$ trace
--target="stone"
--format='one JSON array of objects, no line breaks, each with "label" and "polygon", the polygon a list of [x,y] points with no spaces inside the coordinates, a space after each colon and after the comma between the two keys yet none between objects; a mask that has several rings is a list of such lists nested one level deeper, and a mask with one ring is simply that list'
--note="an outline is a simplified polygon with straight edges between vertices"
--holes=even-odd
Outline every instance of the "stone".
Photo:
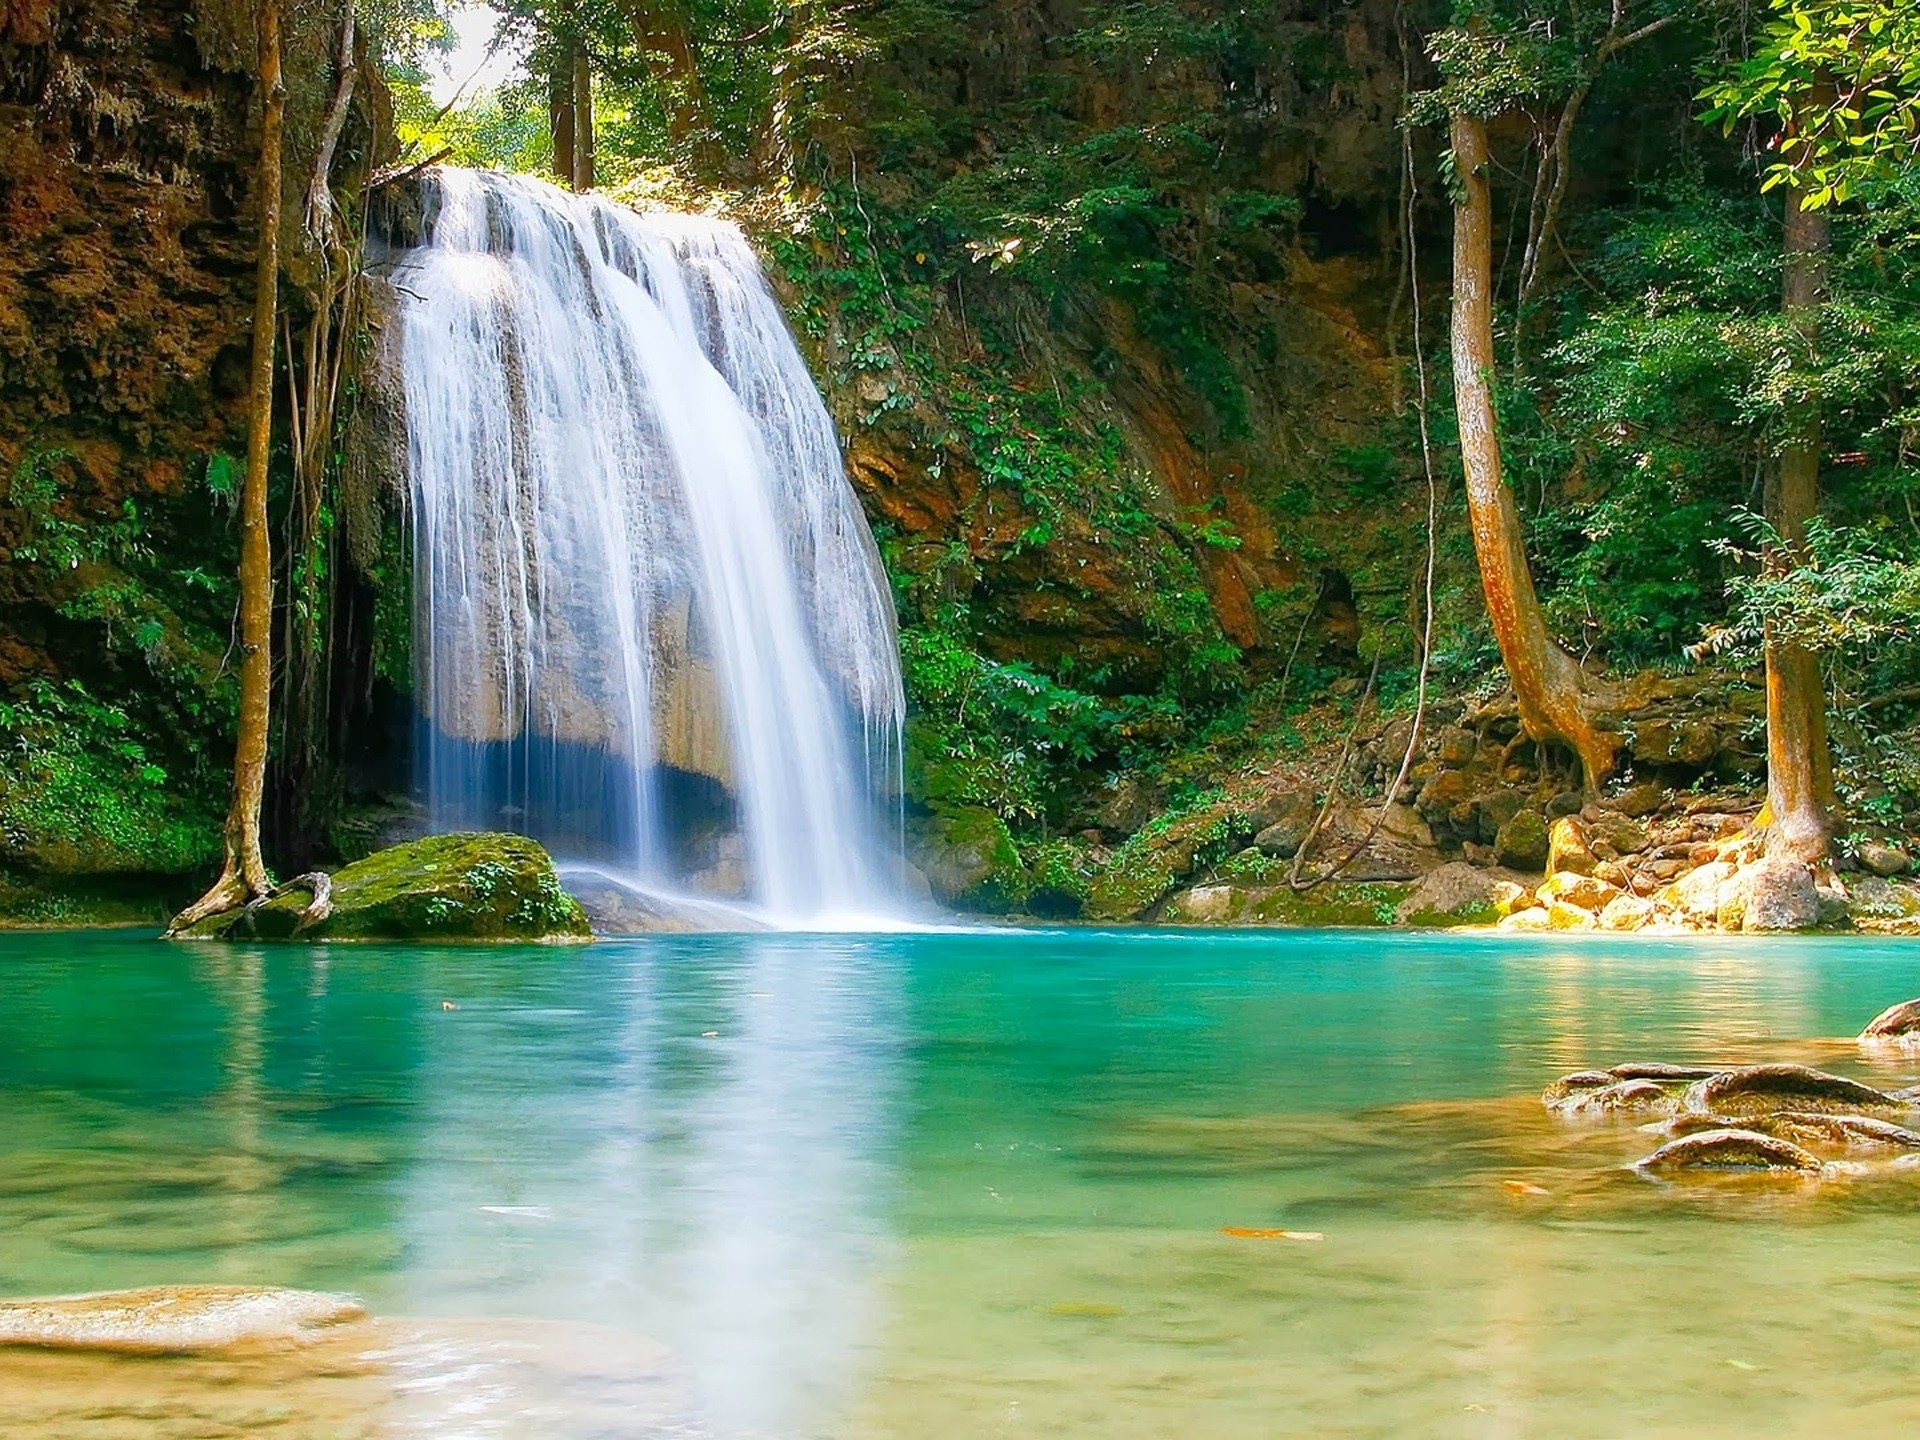
[{"label": "stone", "polygon": [[1914,1108],[1903,1100],[1853,1080],[1795,1064],[1765,1064],[1732,1069],[1695,1082],[1687,1091],[1686,1106],[1690,1110],[1740,1118],[1783,1111],[1831,1114],[1879,1110],[1903,1110]]},{"label": "stone", "polygon": [[1552,874],[1534,892],[1540,903],[1550,908],[1554,903],[1565,903],[1596,915],[1621,892],[1618,888],[1594,876],[1562,871]]},{"label": "stone", "polygon": [[288,939],[342,941],[456,940],[461,941],[574,941],[591,939],[591,926],[579,903],[563,888],[546,850],[528,837],[496,832],[464,832],[430,837],[385,849],[331,875],[331,913],[301,930],[311,895],[298,889],[251,909],[214,916],[182,933],[180,939]]},{"label": "stone", "polygon": [[1423,787],[1416,802],[1419,812],[1432,824],[1449,819],[1456,806],[1471,804],[1473,798],[1471,777],[1457,770],[1443,770]]},{"label": "stone", "polygon": [[1651,782],[1643,782],[1627,789],[1607,803],[1611,809],[1624,816],[1636,819],[1641,819],[1658,811],[1665,804],[1666,792],[1658,785]]},{"label": "stone", "polygon": [[1109,783],[1107,792],[1091,817],[1104,833],[1118,839],[1123,839],[1139,830],[1164,807],[1164,792],[1138,775],[1126,774]]},{"label": "stone", "polygon": [[1854,921],[1900,922],[1920,919],[1920,888],[1910,881],[1866,875],[1853,877],[1850,884],[1847,903],[1850,916]]},{"label": "stone", "polygon": [[1436,841],[1428,824],[1413,807],[1396,803],[1385,808],[1381,821],[1381,833],[1390,839],[1418,849],[1432,849]]},{"label": "stone", "polygon": [[1505,891],[1524,893],[1512,878],[1458,861],[1440,865],[1425,875],[1395,910],[1398,923],[1420,926],[1444,926],[1493,922],[1505,913],[1499,904]]},{"label": "stone", "polygon": [[1864,1041],[1900,1041],[1904,1043],[1920,1044],[1920,999],[1914,999],[1888,1007],[1865,1027],[1859,1038]]},{"label": "stone", "polygon": [[1563,1110],[1578,1098],[1615,1084],[1618,1078],[1609,1071],[1582,1071],[1568,1074],[1549,1084],[1543,1092],[1542,1099],[1548,1110]]},{"label": "stone", "polygon": [[1512,933],[1545,933],[1551,928],[1547,911],[1537,908],[1514,911],[1500,920],[1496,928],[1501,931]]},{"label": "stone", "polygon": [[1672,1083],[1682,1083],[1705,1080],[1727,1072],[1717,1067],[1678,1065],[1666,1062],[1627,1062],[1610,1067],[1608,1074],[1621,1079],[1643,1078]]},{"label": "stone", "polygon": [[1493,868],[1499,864],[1497,851],[1490,845],[1482,844],[1469,840],[1462,843],[1462,853],[1467,863],[1480,868]]},{"label": "stone", "polygon": [[1237,899],[1235,888],[1229,884],[1194,887],[1170,903],[1169,909],[1170,917],[1185,922],[1197,924],[1226,924],[1233,918]]},{"label": "stone", "polygon": [[1606,1086],[1580,1090],[1570,1095],[1565,1102],[1555,1108],[1562,1114],[1671,1114],[1680,1108],[1680,1099],[1653,1080],[1645,1079],[1615,1080]]},{"label": "stone", "polygon": [[1597,929],[1597,921],[1592,912],[1557,899],[1546,907],[1548,929],[1554,931],[1581,932]]},{"label": "stone", "polygon": [[1912,867],[1911,856],[1904,850],[1896,846],[1870,841],[1859,846],[1857,857],[1862,866],[1877,877],[1888,878],[1904,874]]},{"label": "stone", "polygon": [[132,1355],[227,1353],[307,1343],[329,1328],[366,1318],[361,1304],[345,1295],[264,1287],[184,1285],[0,1302],[0,1346],[96,1351]]},{"label": "stone", "polygon": [[1499,829],[1495,844],[1496,854],[1501,864],[1520,871],[1538,872],[1544,869],[1549,855],[1549,838],[1546,822],[1538,812],[1523,809]]},{"label": "stone", "polygon": [[1768,1172],[1818,1174],[1824,1169],[1817,1156],[1790,1142],[1743,1129],[1710,1129],[1672,1140],[1638,1163],[1636,1169],[1653,1175],[1705,1171]]},{"label": "stone", "polygon": [[1718,913],[1720,887],[1733,876],[1733,867],[1717,860],[1699,866],[1681,877],[1659,894],[1659,900],[1686,922],[1703,925],[1714,923]]},{"label": "stone", "polygon": [[1627,932],[1640,930],[1651,924],[1658,914],[1658,908],[1651,900],[1635,895],[1623,893],[1612,897],[1598,914],[1599,928],[1606,931]]},{"label": "stone", "polygon": [[1535,904],[1530,887],[1509,879],[1495,880],[1490,891],[1497,913],[1503,917],[1523,909],[1532,908]]},{"label": "stone", "polygon": [[1442,731],[1437,741],[1437,755],[1443,765],[1458,767],[1469,764],[1474,758],[1477,747],[1477,738],[1473,732],[1462,727],[1454,726]]},{"label": "stone", "polygon": [[1005,892],[1019,888],[1008,882],[1020,872],[1020,859],[1005,825],[993,812],[983,807],[959,807],[935,814],[912,828],[910,835],[911,860],[925,876],[934,897],[942,903],[964,908],[1006,898]]},{"label": "stone", "polygon": [[1633,741],[1633,754],[1637,759],[1660,765],[1675,765],[1696,769],[1706,766],[1718,752],[1722,741],[1719,732],[1712,724],[1698,720],[1656,721],[1638,726]]},{"label": "stone", "polygon": [[1253,846],[1267,856],[1282,859],[1292,859],[1305,841],[1316,817],[1317,808],[1308,796],[1292,794],[1270,809],[1268,822],[1259,829],[1253,840]]},{"label": "stone", "polygon": [[1584,822],[1591,844],[1608,847],[1618,856],[1638,854],[1647,848],[1650,838],[1646,827],[1624,815],[1612,810],[1602,809],[1592,819]]},{"label": "stone", "polygon": [[[1797,861],[1781,858],[1762,858],[1738,872],[1729,888],[1740,909],[1738,928],[1746,932],[1787,932],[1808,930],[1817,927],[1821,914],[1820,897],[1810,868]],[[1722,901],[1723,928],[1735,928],[1727,923],[1726,900]]]},{"label": "stone", "polygon": [[1561,818],[1577,815],[1583,807],[1584,798],[1579,791],[1566,791],[1553,795],[1546,807],[1546,813],[1551,818]]},{"label": "stone", "polygon": [[1920,1132],[1882,1119],[1858,1115],[1831,1115],[1807,1112],[1787,1111],[1744,1121],[1744,1126],[1799,1144],[1822,1144],[1844,1148],[1890,1149],[1911,1152],[1920,1150]]},{"label": "stone", "polygon": [[1582,875],[1592,875],[1597,867],[1598,861],[1592,849],[1586,828],[1580,820],[1572,817],[1562,817],[1554,821],[1550,830],[1547,870],[1550,875],[1566,872]]},{"label": "stone", "polygon": [[1527,798],[1521,790],[1502,787],[1479,798],[1476,808],[1478,832],[1482,841],[1491,844],[1495,842],[1500,829],[1526,806]]}]

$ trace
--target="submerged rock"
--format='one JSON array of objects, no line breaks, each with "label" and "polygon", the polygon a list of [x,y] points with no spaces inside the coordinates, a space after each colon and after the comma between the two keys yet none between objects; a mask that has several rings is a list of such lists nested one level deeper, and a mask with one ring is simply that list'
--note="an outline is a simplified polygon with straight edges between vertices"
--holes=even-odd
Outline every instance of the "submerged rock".
[{"label": "submerged rock", "polygon": [[1786,1111],[1832,1114],[1869,1110],[1895,1110],[1911,1108],[1899,1098],[1853,1080],[1794,1064],[1768,1064],[1733,1069],[1696,1082],[1686,1093],[1686,1106],[1691,1110],[1741,1118]]},{"label": "submerged rock", "polygon": [[1619,1080],[1600,1088],[1575,1092],[1554,1108],[1565,1114],[1670,1114],[1680,1107],[1680,1097],[1652,1080],[1646,1079]]},{"label": "submerged rock", "polygon": [[366,1317],[358,1301],[343,1295],[266,1287],[190,1286],[155,1287],[84,1295],[0,1301],[0,1346],[157,1355],[217,1352],[308,1343],[329,1328]]},{"label": "submerged rock", "polygon": [[1920,1132],[1885,1120],[1863,1115],[1834,1115],[1809,1112],[1785,1111],[1744,1121],[1746,1127],[1801,1144],[1819,1144],[1842,1148],[1870,1148],[1920,1151]]},{"label": "submerged rock", "polygon": [[585,940],[591,936],[588,920],[578,903],[563,888],[546,851],[532,839],[505,833],[471,832],[430,837],[382,850],[333,874],[330,914],[302,930],[309,896],[297,890],[246,910],[217,915],[181,934],[182,939],[265,939],[507,941]]},{"label": "submerged rock", "polygon": [[1905,1044],[1920,1045],[1920,999],[1914,999],[1891,1006],[1869,1023],[1858,1037],[1864,1041],[1897,1041]]},{"label": "submerged rock", "polygon": [[1731,1128],[1707,1130],[1672,1140],[1638,1163],[1635,1168],[1646,1173],[1663,1174],[1711,1171],[1770,1172],[1817,1174],[1824,1169],[1820,1160],[1808,1151],[1788,1141],[1744,1129]]}]

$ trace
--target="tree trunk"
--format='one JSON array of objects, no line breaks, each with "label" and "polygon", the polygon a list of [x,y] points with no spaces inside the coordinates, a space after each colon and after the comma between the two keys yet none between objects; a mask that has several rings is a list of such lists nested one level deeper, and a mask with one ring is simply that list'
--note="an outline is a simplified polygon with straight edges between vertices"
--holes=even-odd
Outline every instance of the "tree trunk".
[{"label": "tree trunk", "polygon": [[706,98],[690,36],[689,18],[683,0],[621,0],[620,7],[640,48],[664,62],[658,74],[662,105],[666,112],[669,138],[677,144],[686,142],[701,124]]},{"label": "tree trunk", "polygon": [[552,150],[552,167],[555,177],[563,184],[570,186],[574,183],[576,139],[578,120],[575,102],[574,61],[575,43],[570,37],[556,40],[554,57],[549,74],[549,127]]},{"label": "tree trunk", "polygon": [[1492,205],[1487,177],[1488,149],[1484,120],[1465,114],[1452,116],[1452,144],[1462,195],[1456,199],[1453,274],[1452,358],[1461,449],[1470,522],[1493,631],[1518,700],[1522,725],[1533,740],[1561,740],[1578,754],[1589,786],[1605,778],[1614,768],[1620,743],[1614,734],[1596,727],[1595,711],[1612,698],[1610,692],[1550,637],[1531,576],[1518,513],[1504,478],[1491,386],[1494,364],[1492,273]]},{"label": "tree trunk", "polygon": [[258,184],[260,207],[255,306],[252,321],[247,464],[240,497],[239,620],[240,640],[239,705],[232,799],[224,833],[224,869],[210,890],[173,920],[170,932],[270,892],[271,884],[261,852],[260,829],[270,710],[272,585],[267,499],[272,417],[282,185],[282,140],[286,94],[282,77],[279,0],[265,0],[259,20],[260,83],[264,96]]},{"label": "tree trunk", "polygon": [[[1769,852],[1817,864],[1829,858],[1835,797],[1822,674],[1817,655],[1768,631],[1765,641],[1768,742],[1768,797],[1765,821]],[[1802,560],[1810,520],[1816,515],[1823,426],[1816,406],[1805,405],[1790,420],[1791,432],[1766,494],[1766,517],[1778,538],[1763,559],[1770,573],[1786,573]],[[1783,237],[1785,256],[1783,312],[1811,350],[1818,342],[1819,312],[1825,290],[1829,226],[1825,213],[1802,208],[1800,187],[1788,187]]]},{"label": "tree trunk", "polygon": [[577,192],[585,192],[594,188],[594,130],[591,73],[585,48],[575,44],[571,77],[574,142],[571,173],[571,186]]}]

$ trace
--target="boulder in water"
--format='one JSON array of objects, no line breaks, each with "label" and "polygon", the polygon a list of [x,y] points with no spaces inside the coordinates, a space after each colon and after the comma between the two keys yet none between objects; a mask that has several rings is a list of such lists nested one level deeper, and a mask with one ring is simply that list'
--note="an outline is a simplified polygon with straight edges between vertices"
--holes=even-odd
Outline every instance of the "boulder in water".
[{"label": "boulder in water", "polygon": [[386,849],[344,868],[331,876],[331,912],[302,930],[309,895],[295,891],[250,908],[211,917],[178,936],[183,939],[289,939],[372,941],[575,941],[592,937],[586,914],[561,884],[548,853],[533,839],[505,833],[471,832],[429,837]]},{"label": "boulder in water", "polygon": [[1874,1110],[1898,1110],[1911,1108],[1899,1098],[1853,1080],[1793,1064],[1765,1064],[1732,1069],[1692,1084],[1685,1097],[1687,1109],[1740,1118],[1786,1111],[1832,1114]]},{"label": "boulder in water", "polygon": [[1749,1130],[1733,1128],[1707,1130],[1674,1139],[1635,1165],[1641,1172],[1659,1175],[1696,1172],[1741,1172],[1817,1174],[1824,1168],[1818,1158],[1796,1144]]},{"label": "boulder in water", "polygon": [[1885,1042],[1893,1041],[1909,1045],[1920,1045],[1920,998],[1893,1005],[1885,1010],[1867,1025],[1859,1037],[1863,1041]]},{"label": "boulder in water", "polygon": [[365,1311],[356,1300],[344,1295],[263,1287],[192,1285],[159,1287],[81,1295],[0,1301],[0,1346],[99,1351],[135,1355],[229,1352],[305,1344],[329,1328],[365,1318]]}]

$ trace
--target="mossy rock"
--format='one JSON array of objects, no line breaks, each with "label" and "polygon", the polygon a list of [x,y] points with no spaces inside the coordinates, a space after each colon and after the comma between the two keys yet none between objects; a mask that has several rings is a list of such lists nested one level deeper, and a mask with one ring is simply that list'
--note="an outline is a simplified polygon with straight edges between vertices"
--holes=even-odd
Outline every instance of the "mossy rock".
[{"label": "mossy rock", "polygon": [[976,806],[939,807],[934,814],[912,826],[910,854],[914,864],[923,872],[937,901],[965,910],[991,912],[1007,910],[1019,906],[1030,888],[1017,848],[1004,821],[987,808]]},{"label": "mossy rock", "polygon": [[[569,941],[590,939],[590,926],[583,910],[561,885],[548,853],[535,841],[513,834],[473,832],[430,837],[384,849],[333,874],[330,917],[300,933],[300,939],[371,941]],[[215,916],[179,938],[291,938],[310,898],[305,891],[293,891],[250,911]]]}]

